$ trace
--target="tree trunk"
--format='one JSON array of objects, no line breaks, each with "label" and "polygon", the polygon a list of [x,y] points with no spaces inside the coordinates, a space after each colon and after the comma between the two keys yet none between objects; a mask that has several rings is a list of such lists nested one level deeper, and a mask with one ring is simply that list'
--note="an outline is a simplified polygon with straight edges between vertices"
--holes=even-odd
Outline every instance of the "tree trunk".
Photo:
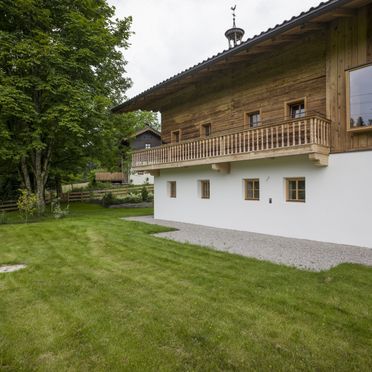
[{"label": "tree trunk", "polygon": [[62,196],[62,186],[61,177],[60,175],[56,175],[55,178],[55,186],[56,190],[57,198],[61,198]]},{"label": "tree trunk", "polygon": [[40,214],[44,213],[45,209],[45,194],[46,174],[43,168],[44,168],[42,164],[42,151],[40,150],[36,150],[35,155],[34,171],[35,175],[35,191],[37,198],[37,203],[38,213]]},{"label": "tree trunk", "polygon": [[22,157],[21,162],[21,172],[24,185],[29,193],[33,192],[32,191],[32,187],[30,179],[30,177],[27,164],[26,159],[25,157]]}]

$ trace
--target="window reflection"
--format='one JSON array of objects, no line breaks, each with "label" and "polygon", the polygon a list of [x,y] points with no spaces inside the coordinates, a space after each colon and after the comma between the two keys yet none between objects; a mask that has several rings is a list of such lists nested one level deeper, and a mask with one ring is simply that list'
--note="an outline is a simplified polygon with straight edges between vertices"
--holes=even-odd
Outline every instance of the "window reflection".
[{"label": "window reflection", "polygon": [[356,128],[372,126],[372,66],[370,66],[355,70],[350,72],[350,128]]}]

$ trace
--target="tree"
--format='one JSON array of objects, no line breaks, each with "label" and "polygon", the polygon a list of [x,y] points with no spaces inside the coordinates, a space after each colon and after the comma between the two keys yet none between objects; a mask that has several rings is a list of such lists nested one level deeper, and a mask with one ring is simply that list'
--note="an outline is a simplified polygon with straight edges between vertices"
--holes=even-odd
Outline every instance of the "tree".
[{"label": "tree", "polygon": [[160,131],[161,127],[159,120],[158,114],[154,112],[150,111],[143,111],[139,110],[132,112],[122,114],[123,119],[129,127],[134,127],[136,131],[145,128],[147,125],[154,129]]},{"label": "tree", "polygon": [[22,0],[0,1],[0,160],[10,162],[18,169],[27,191],[36,193],[39,212],[45,208],[45,187],[51,172],[57,173],[67,164],[81,165],[90,156],[108,155],[112,144],[132,132],[131,128],[124,126],[125,122],[123,117],[111,114],[110,108],[123,100],[126,89],[130,86],[130,80],[124,76],[126,63],[120,50],[128,47],[131,19],[113,20],[115,7],[110,7],[105,0],[86,1],[76,0]]}]

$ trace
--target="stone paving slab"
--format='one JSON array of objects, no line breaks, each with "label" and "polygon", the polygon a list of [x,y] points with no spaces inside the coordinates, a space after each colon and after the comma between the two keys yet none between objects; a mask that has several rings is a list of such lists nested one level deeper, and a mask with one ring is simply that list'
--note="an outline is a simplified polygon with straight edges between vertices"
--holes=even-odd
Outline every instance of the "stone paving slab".
[{"label": "stone paving slab", "polygon": [[298,239],[288,238],[255,233],[202,226],[177,222],[161,220],[157,220],[150,216],[136,217],[124,218],[127,220],[159,225],[177,229],[176,231],[155,234],[155,236],[172,240],[183,243],[188,243],[211,248],[216,250],[223,251],[294,267],[301,269],[315,271],[321,271],[329,269],[343,263],[354,263],[372,266],[372,249],[352,246]]}]

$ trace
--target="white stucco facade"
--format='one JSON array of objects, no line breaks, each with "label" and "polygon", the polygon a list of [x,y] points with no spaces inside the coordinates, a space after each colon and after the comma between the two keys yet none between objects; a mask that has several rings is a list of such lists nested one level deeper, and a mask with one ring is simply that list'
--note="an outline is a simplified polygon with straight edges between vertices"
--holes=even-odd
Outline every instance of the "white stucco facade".
[{"label": "white stucco facade", "polygon": [[[372,151],[359,152],[330,155],[328,167],[317,167],[306,157],[292,157],[231,163],[231,174],[222,174],[212,170],[210,166],[202,166],[178,169],[162,170],[159,176],[155,178],[155,218],[223,228],[336,243],[362,246],[372,248]],[[289,177],[306,177],[306,203],[286,202],[285,180]],[[243,179],[260,179],[260,201],[245,201],[244,196],[244,184]],[[210,180],[210,199],[201,199],[198,189],[199,180]],[[168,181],[176,181],[177,189],[177,198],[170,198]]]},{"label": "white stucco facade", "polygon": [[141,174],[136,173],[132,173],[131,172],[129,182],[130,180],[130,184],[136,185],[153,184],[154,182],[154,178],[151,174],[147,173]]}]

